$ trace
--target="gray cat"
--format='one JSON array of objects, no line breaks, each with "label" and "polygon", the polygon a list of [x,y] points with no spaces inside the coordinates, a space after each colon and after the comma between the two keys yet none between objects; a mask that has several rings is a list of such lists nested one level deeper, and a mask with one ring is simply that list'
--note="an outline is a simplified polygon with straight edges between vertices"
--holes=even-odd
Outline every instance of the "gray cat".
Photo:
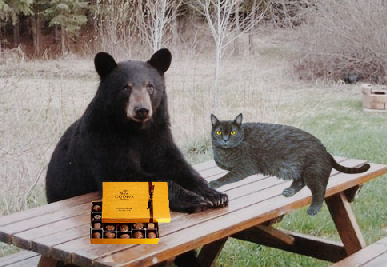
[{"label": "gray cat", "polygon": [[226,175],[210,183],[211,187],[218,187],[226,183],[234,182],[258,173],[274,176],[287,180],[293,180],[291,186],[285,189],[282,194],[287,197],[292,196],[307,185],[312,193],[312,203],[308,209],[307,213],[312,216],[318,213],[322,205],[328,181],[332,168],[344,173],[358,173],[367,171],[370,167],[368,163],[358,168],[347,168],[337,163],[317,138],[306,132],[294,127],[276,124],[256,123],[248,123],[242,124],[242,114],[240,114],[232,121],[220,121],[211,113],[212,131],[212,144],[215,162],[221,168],[229,171]]}]

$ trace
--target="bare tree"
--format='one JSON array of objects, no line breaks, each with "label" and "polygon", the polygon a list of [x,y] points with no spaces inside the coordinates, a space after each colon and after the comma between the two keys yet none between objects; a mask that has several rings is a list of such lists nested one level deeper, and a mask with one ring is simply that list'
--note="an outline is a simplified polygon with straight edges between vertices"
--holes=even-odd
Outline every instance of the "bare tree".
[{"label": "bare tree", "polygon": [[[239,38],[242,33],[250,31],[263,17],[268,5],[263,10],[262,7],[263,0],[244,1],[242,0],[196,0],[197,5],[191,5],[195,8],[205,17],[212,37],[215,45],[215,77],[213,87],[210,93],[211,103],[215,105],[215,98],[218,80],[221,68],[221,63],[224,53],[225,48],[238,38]],[[249,2],[248,6],[245,2]]]},{"label": "bare tree", "polygon": [[95,38],[99,49],[107,51],[117,55],[130,55],[133,43],[136,38],[130,38],[136,34],[135,17],[136,8],[133,3],[138,1],[116,0],[96,0],[94,10],[94,24],[98,34]]},{"label": "bare tree", "polygon": [[160,49],[162,45],[166,42],[166,33],[170,31],[172,22],[176,19],[177,11],[181,4],[183,0],[138,0],[132,2],[136,2],[137,8],[136,25],[139,31],[143,41],[154,51]]}]

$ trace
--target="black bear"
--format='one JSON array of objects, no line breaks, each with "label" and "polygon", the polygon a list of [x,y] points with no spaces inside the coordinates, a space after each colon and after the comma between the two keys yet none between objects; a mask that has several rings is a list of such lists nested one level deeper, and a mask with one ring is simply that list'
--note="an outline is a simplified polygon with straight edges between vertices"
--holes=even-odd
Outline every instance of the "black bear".
[{"label": "black bear", "polygon": [[145,62],[132,60],[116,63],[112,56],[104,52],[98,53],[95,58],[95,68],[100,77],[100,83],[96,94],[82,116],[67,129],[57,145],[48,166],[46,181],[46,194],[49,203],[94,191],[102,192],[102,181],[168,181],[170,208],[174,211],[194,212],[212,208],[226,206],[228,202],[227,195],[209,188],[208,184],[185,160],[182,154],[173,141],[170,128],[167,98],[164,79],[164,74],[171,64],[172,56],[168,49],[163,48],[152,55],[151,59]]},{"label": "black bear", "polygon": [[49,203],[94,191],[102,192],[102,181],[143,181],[155,180],[168,181],[169,187],[170,210],[192,212],[202,210],[207,208],[227,205],[227,196],[208,187],[207,183],[185,160],[173,141],[170,129],[167,101],[167,94],[165,89],[164,74],[170,66],[172,57],[168,49],[160,49],[146,62],[130,60],[117,64],[110,54],[102,52],[97,54],[95,58],[95,66],[101,80],[97,93],[87,108],[83,116],[71,125],[62,136],[53,153],[48,168],[46,180],[46,195]]}]

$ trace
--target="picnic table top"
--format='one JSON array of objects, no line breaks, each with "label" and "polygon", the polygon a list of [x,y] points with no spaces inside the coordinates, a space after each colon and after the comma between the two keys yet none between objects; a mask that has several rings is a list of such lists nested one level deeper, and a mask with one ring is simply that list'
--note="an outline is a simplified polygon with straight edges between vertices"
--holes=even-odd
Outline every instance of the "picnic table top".
[{"label": "picnic table top", "polygon": [[[210,210],[203,212],[191,214],[172,212],[172,219],[170,224],[160,224],[160,239],[158,245],[96,245],[90,244],[89,234],[90,222],[90,202],[97,199],[97,193],[91,193],[24,211],[0,218],[0,241],[10,243],[18,247],[37,252],[43,255],[70,262],[83,266],[149,266],[171,258],[184,252],[204,245],[265,222],[272,220],[293,210],[309,205],[311,201],[311,193],[306,187],[294,196],[287,198],[281,195],[283,189],[289,186],[291,181],[284,181],[272,176],[254,175],[232,184],[226,184],[217,190],[228,193],[229,203],[228,207]],[[357,174],[348,174],[332,171],[326,193],[326,197],[367,182],[387,172],[386,166],[381,164],[372,164],[368,172]],[[227,172],[216,166],[213,160],[193,166],[209,181],[216,179]],[[336,157],[337,161],[346,166],[353,167],[361,165],[366,161]]]}]

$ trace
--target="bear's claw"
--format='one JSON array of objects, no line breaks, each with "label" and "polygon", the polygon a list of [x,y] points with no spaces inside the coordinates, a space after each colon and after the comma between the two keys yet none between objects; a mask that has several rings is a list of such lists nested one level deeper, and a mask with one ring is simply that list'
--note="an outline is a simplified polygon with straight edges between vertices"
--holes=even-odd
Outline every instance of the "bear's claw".
[{"label": "bear's claw", "polygon": [[224,207],[228,205],[228,196],[225,194],[221,192],[219,192],[214,189],[208,187],[207,189],[201,192],[201,194],[203,197],[211,202],[213,208]]}]

